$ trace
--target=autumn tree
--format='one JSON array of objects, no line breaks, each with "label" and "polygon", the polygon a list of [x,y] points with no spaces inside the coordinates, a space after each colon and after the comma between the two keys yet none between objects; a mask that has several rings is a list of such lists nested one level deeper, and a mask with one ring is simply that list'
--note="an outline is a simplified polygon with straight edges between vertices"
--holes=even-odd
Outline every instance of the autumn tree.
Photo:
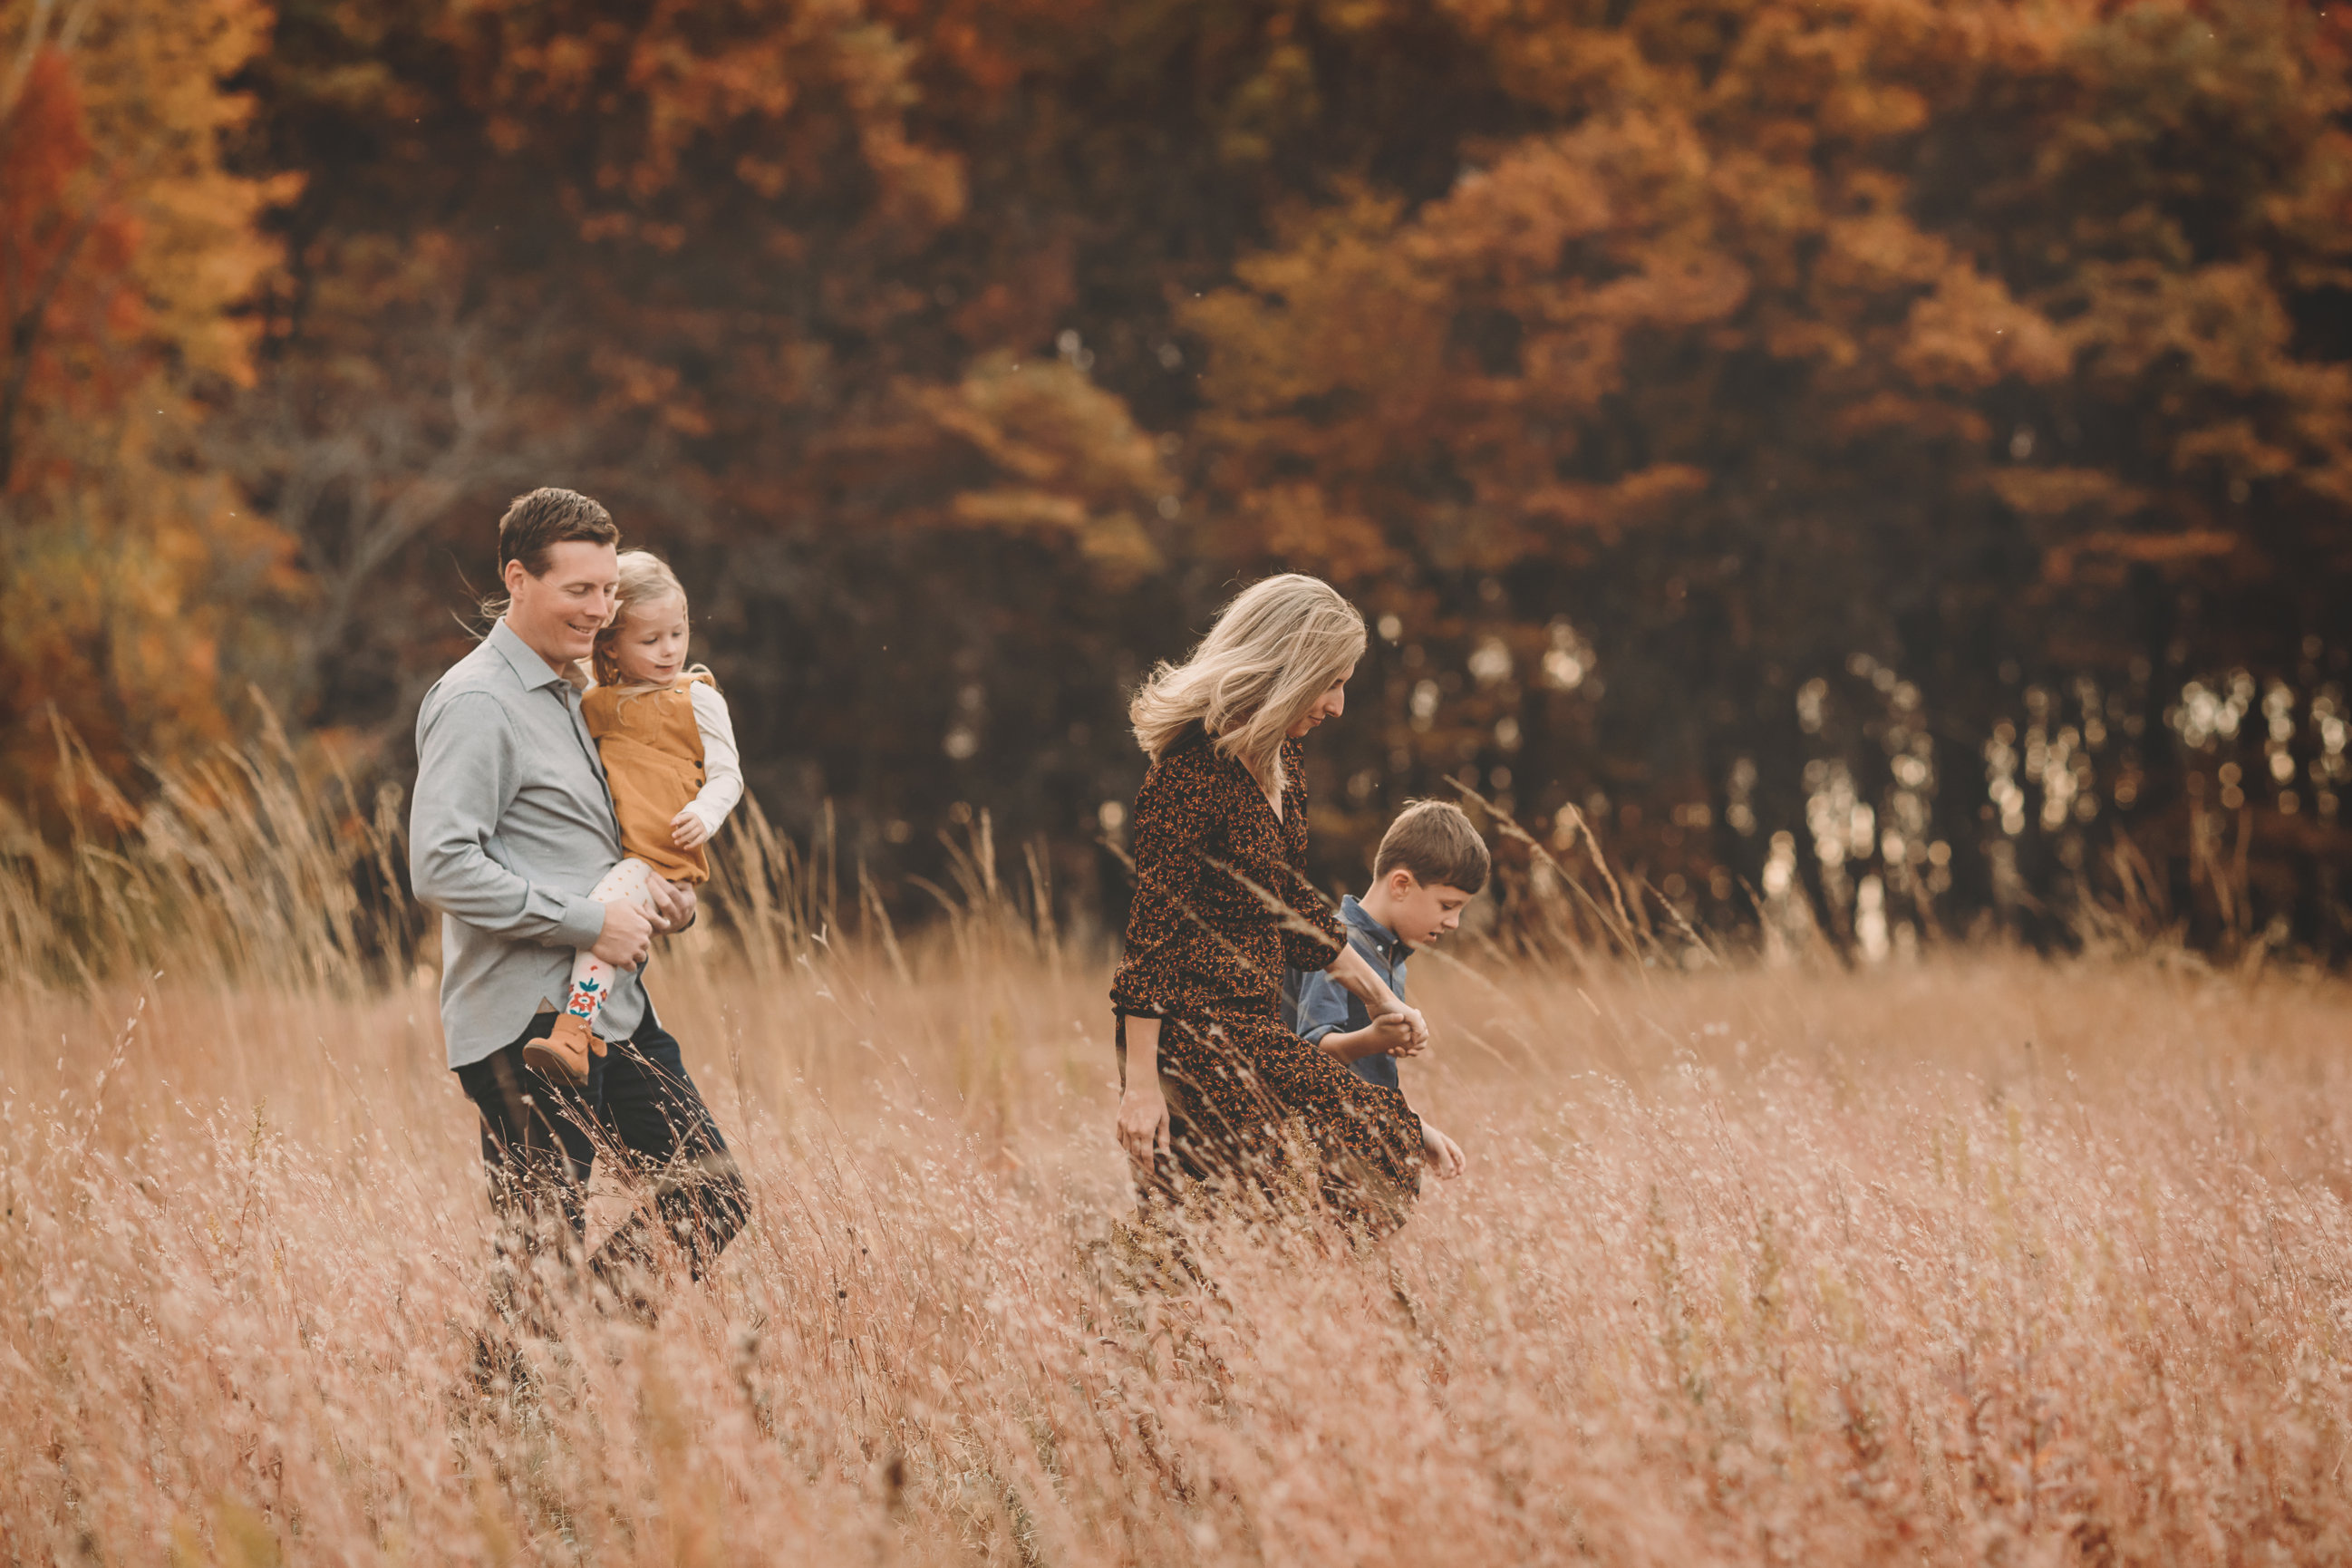
[{"label": "autumn tree", "polygon": [[[1496,84],[1549,122],[1541,132],[1471,145],[1453,189],[1419,204],[1370,183],[1304,208],[1188,319],[1211,351],[1203,435],[1223,463],[1222,552],[1333,573],[1415,631],[1389,669],[1388,736],[1429,773],[1468,764],[1526,783],[1528,807],[1609,809],[1633,852],[1678,890],[1723,864],[1755,885],[1801,874],[1826,924],[1845,922],[1864,874],[1919,921],[1958,880],[1964,908],[2046,879],[2034,856],[2081,858],[2084,819],[2106,798],[2147,821],[2179,794],[2162,730],[2168,694],[2217,663],[2293,671],[2307,637],[2341,648],[2347,465],[2348,379],[2297,332],[2298,309],[2342,279],[2347,196],[2341,59],[2302,9],[2273,4],[2023,7],[1849,0],[1845,4],[1518,7],[1463,2],[1447,11],[1492,51]],[[2013,807],[1986,798],[1987,739],[2001,724],[2068,742],[2116,794],[2082,789],[2042,752]],[[1746,900],[1718,875],[1716,909]]]},{"label": "autumn tree", "polygon": [[[1122,725],[1124,690],[1246,574],[1292,565],[1340,580],[1382,628],[1349,719],[1316,748],[1319,875],[1346,879],[1394,804],[1462,773],[1563,845],[1580,815],[1688,917],[1816,922],[1853,952],[1992,912],[2055,938],[2138,856],[2148,897],[2240,937],[2281,909],[2307,935],[2332,929],[2345,752],[2347,283],[2343,17],[2275,0],[1203,0],[283,1],[272,17],[225,0],[157,9],[12,0],[0,199],[8,205],[8,547],[46,606],[10,626],[13,718],[56,696],[121,763],[220,734],[219,693],[275,656],[290,711],[374,739],[394,774],[415,698],[471,636],[490,519],[528,484],[579,484],[681,567],[768,805],[803,826],[839,801],[856,850],[911,868],[940,819],[993,805],[1012,834],[1048,833],[1076,864],[1141,765]],[[2213,845],[2246,812],[2259,897],[2218,900]]]},{"label": "autumn tree", "polygon": [[[1055,341],[1066,325],[1066,273],[1033,250],[974,271],[961,237],[975,226],[963,148],[910,126],[919,48],[860,6],[811,1],[683,8],[522,4],[285,7],[275,48],[247,78],[269,112],[248,156],[255,167],[331,168],[284,216],[289,267],[271,310],[268,368],[237,453],[247,483],[302,548],[328,601],[304,647],[310,711],[398,735],[415,694],[464,643],[450,610],[486,569],[486,529],[508,495],[531,482],[572,482],[613,503],[629,538],[668,552],[685,571],[721,676],[737,693],[763,796],[791,817],[814,814],[826,795],[854,792],[870,806],[869,832],[895,818],[934,824],[954,798],[987,799],[989,770],[1014,761],[1008,723],[1060,738],[1075,720],[1034,672],[1103,668],[1120,595],[1154,567],[1168,478],[1158,445]],[[979,669],[1029,671],[991,698]]]},{"label": "autumn tree", "polygon": [[11,798],[42,800],[56,750],[44,714],[51,706],[111,772],[128,778],[138,757],[172,754],[226,734],[223,697],[269,668],[274,638],[257,615],[299,591],[282,542],[202,454],[205,422],[225,389],[252,381],[251,329],[241,310],[277,254],[257,226],[268,206],[290,196],[299,178],[245,178],[224,171],[223,144],[249,117],[251,101],[222,87],[267,41],[268,12],[243,0],[100,5],[85,0],[11,0],[0,8],[0,551],[12,604],[0,627],[0,729],[15,739],[0,758]]}]

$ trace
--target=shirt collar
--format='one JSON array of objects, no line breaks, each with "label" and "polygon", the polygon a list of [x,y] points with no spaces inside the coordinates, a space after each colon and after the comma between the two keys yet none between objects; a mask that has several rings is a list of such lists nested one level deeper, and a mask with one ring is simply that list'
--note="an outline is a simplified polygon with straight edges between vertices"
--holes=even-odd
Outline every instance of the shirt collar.
[{"label": "shirt collar", "polygon": [[1381,952],[1391,963],[1411,956],[1414,951],[1381,922],[1370,915],[1354,895],[1343,895],[1340,909],[1343,919],[1370,939],[1376,949]]},{"label": "shirt collar", "polygon": [[545,659],[511,630],[503,616],[493,626],[487,641],[502,654],[526,689],[534,689],[560,682],[569,685],[576,691],[583,689],[588,682],[574,660],[560,671],[551,667]]}]

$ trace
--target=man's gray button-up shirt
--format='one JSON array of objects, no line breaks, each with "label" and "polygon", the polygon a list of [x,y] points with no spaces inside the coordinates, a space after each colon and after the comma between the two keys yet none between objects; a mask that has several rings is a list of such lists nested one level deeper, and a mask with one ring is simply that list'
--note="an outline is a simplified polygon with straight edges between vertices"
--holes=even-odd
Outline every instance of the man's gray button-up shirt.
[{"label": "man's gray button-up shirt", "polygon": [[[573,952],[593,944],[602,931],[604,907],[587,895],[621,858],[617,824],[601,763],[582,713],[581,691],[586,683],[575,666],[559,673],[499,620],[482,643],[445,674],[422,702],[417,726],[419,768],[411,816],[410,856],[413,887],[419,900],[443,915],[441,1005],[450,1067],[478,1061],[519,1038],[542,1006],[560,1006],[568,994]],[[607,1039],[628,1039],[646,1013],[646,996],[635,973],[616,973],[595,1029]]]}]

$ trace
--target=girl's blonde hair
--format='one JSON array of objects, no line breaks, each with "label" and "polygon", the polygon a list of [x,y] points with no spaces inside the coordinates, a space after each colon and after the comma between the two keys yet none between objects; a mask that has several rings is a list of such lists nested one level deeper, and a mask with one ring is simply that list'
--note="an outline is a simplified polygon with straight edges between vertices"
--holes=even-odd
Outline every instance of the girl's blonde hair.
[{"label": "girl's blonde hair", "polygon": [[1361,615],[1328,584],[1314,577],[1294,574],[1267,578],[1241,592],[1220,611],[1209,632],[1181,665],[1160,664],[1131,701],[1129,714],[1139,743],[1155,761],[1194,723],[1200,724],[1222,753],[1237,759],[1273,791],[1286,786],[1280,752],[1288,729],[1360,658],[1368,643]]},{"label": "girl's blonde hair", "polygon": [[[618,553],[618,584],[614,610],[611,620],[596,636],[591,658],[591,670],[597,686],[615,686],[625,683],[612,648],[630,614],[635,610],[664,600],[674,595],[685,603],[685,590],[669,565],[649,552],[638,548]],[[691,666],[686,673],[708,673],[704,666]]]}]

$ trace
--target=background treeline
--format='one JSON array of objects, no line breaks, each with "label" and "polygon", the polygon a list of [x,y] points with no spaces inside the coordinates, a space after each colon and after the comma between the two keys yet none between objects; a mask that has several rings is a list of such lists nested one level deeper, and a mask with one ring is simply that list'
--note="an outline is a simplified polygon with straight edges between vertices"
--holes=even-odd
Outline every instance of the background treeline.
[{"label": "background treeline", "polygon": [[[200,757],[258,721],[255,694],[338,755],[399,779],[421,690],[462,649],[504,499],[542,481],[589,489],[683,573],[769,814],[799,829],[837,812],[838,853],[891,879],[940,870],[936,828],[988,809],[1000,839],[1041,839],[1073,905],[1118,900],[1114,842],[1141,763],[1122,726],[1124,692],[1241,579],[1286,566],[1339,581],[1380,627],[1345,720],[1316,739],[1317,847],[1327,882],[1354,879],[1388,811],[1460,777],[1507,809],[1572,872],[1598,833],[1636,914],[1879,953],[1993,920],[2045,942],[2179,928],[2202,944],[2342,950],[2352,624],[2352,165],[2343,15],[2281,0],[0,0],[0,791],[16,858],[79,814],[134,811],[158,768]],[[1512,843],[1506,888],[1538,891],[1553,872]],[[61,766],[60,727],[122,797]]]}]

